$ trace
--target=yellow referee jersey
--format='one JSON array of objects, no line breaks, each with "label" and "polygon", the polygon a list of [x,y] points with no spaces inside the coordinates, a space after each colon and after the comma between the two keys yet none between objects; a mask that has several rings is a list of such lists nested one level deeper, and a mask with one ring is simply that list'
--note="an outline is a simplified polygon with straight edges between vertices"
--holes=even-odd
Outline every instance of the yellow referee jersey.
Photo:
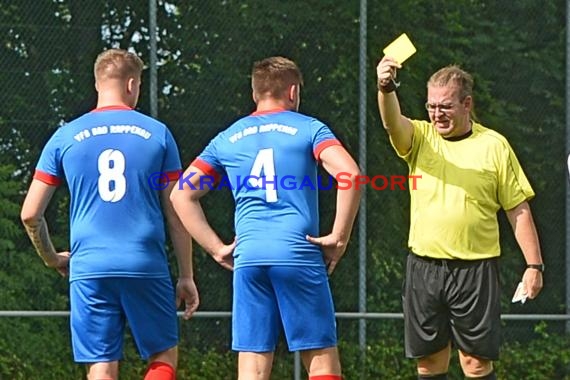
[{"label": "yellow referee jersey", "polygon": [[411,219],[408,244],[411,250],[418,255],[436,258],[473,260],[500,256],[500,251],[497,213],[500,208],[508,210],[533,197],[534,193],[510,145],[502,135],[477,123],[473,123],[472,134],[467,138],[456,141],[449,141],[442,138],[428,121],[412,120],[414,131],[412,146],[409,152],[401,157],[408,163],[410,175],[418,176],[415,189],[410,186],[411,202]]}]

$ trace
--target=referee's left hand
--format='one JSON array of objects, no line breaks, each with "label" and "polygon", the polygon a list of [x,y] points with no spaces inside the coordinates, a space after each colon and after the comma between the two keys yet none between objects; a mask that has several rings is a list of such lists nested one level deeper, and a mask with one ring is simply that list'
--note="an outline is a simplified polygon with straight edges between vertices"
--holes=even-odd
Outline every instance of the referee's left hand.
[{"label": "referee's left hand", "polygon": [[324,261],[329,275],[333,272],[345,252],[347,243],[334,234],[330,234],[320,237],[314,237],[307,235],[306,239],[310,242],[321,247],[323,254]]},{"label": "referee's left hand", "polygon": [[543,286],[543,279],[542,272],[536,269],[531,268],[527,268],[524,273],[522,280],[524,288],[529,299],[533,299],[537,297]]}]

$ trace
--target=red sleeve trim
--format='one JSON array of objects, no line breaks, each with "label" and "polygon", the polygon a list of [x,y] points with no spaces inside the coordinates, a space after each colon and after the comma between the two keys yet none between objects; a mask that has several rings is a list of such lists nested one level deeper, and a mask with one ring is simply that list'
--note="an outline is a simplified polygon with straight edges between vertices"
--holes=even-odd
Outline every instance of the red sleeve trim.
[{"label": "red sleeve trim", "polygon": [[169,183],[173,181],[177,181],[179,179],[183,172],[182,170],[176,170],[178,171],[173,171],[165,172],[163,176],[162,174],[160,177],[159,183]]},{"label": "red sleeve trim", "polygon": [[62,182],[60,178],[56,176],[47,173],[36,169],[33,178],[34,179],[38,180],[52,186],[59,186]]},{"label": "red sleeve trim", "polygon": [[221,176],[210,164],[203,160],[199,158],[196,158],[191,164],[191,166],[197,167],[199,169],[206,175],[213,177],[215,182],[218,182]]},{"label": "red sleeve trim", "polygon": [[320,156],[322,152],[323,151],[327,148],[333,146],[342,145],[339,140],[335,139],[330,139],[322,142],[318,144],[313,153],[316,160],[320,162]]}]

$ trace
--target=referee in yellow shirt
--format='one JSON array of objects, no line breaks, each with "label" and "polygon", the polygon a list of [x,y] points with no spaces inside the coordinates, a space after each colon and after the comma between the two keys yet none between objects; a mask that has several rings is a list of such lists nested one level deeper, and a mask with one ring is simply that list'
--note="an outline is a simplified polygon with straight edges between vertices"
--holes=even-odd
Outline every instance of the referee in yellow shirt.
[{"label": "referee in yellow shirt", "polygon": [[544,269],[538,237],[528,202],[534,193],[510,145],[502,135],[475,122],[472,117],[473,101],[471,75],[455,65],[444,67],[432,75],[427,84],[427,109],[430,121],[412,120],[402,115],[396,93],[395,75],[401,64],[386,55],[377,66],[378,84],[378,103],[382,121],[395,151],[409,166],[410,175],[420,176],[415,190],[410,189],[411,207],[409,246],[403,299],[406,356],[417,360],[418,379],[446,379],[452,346],[458,349],[461,367],[467,379],[496,379],[492,361],[498,360],[500,341],[500,295],[498,261],[500,251],[497,212],[504,208],[527,265],[522,281],[528,298],[535,298],[543,287],[542,273]]}]

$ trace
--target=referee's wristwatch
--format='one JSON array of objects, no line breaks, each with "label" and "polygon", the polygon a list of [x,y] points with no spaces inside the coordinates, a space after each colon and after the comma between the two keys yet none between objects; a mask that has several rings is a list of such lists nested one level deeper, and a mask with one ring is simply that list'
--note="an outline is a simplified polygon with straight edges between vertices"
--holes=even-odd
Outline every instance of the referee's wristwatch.
[{"label": "referee's wristwatch", "polygon": [[544,264],[528,264],[527,263],[526,268],[535,269],[543,273],[545,268]]}]

